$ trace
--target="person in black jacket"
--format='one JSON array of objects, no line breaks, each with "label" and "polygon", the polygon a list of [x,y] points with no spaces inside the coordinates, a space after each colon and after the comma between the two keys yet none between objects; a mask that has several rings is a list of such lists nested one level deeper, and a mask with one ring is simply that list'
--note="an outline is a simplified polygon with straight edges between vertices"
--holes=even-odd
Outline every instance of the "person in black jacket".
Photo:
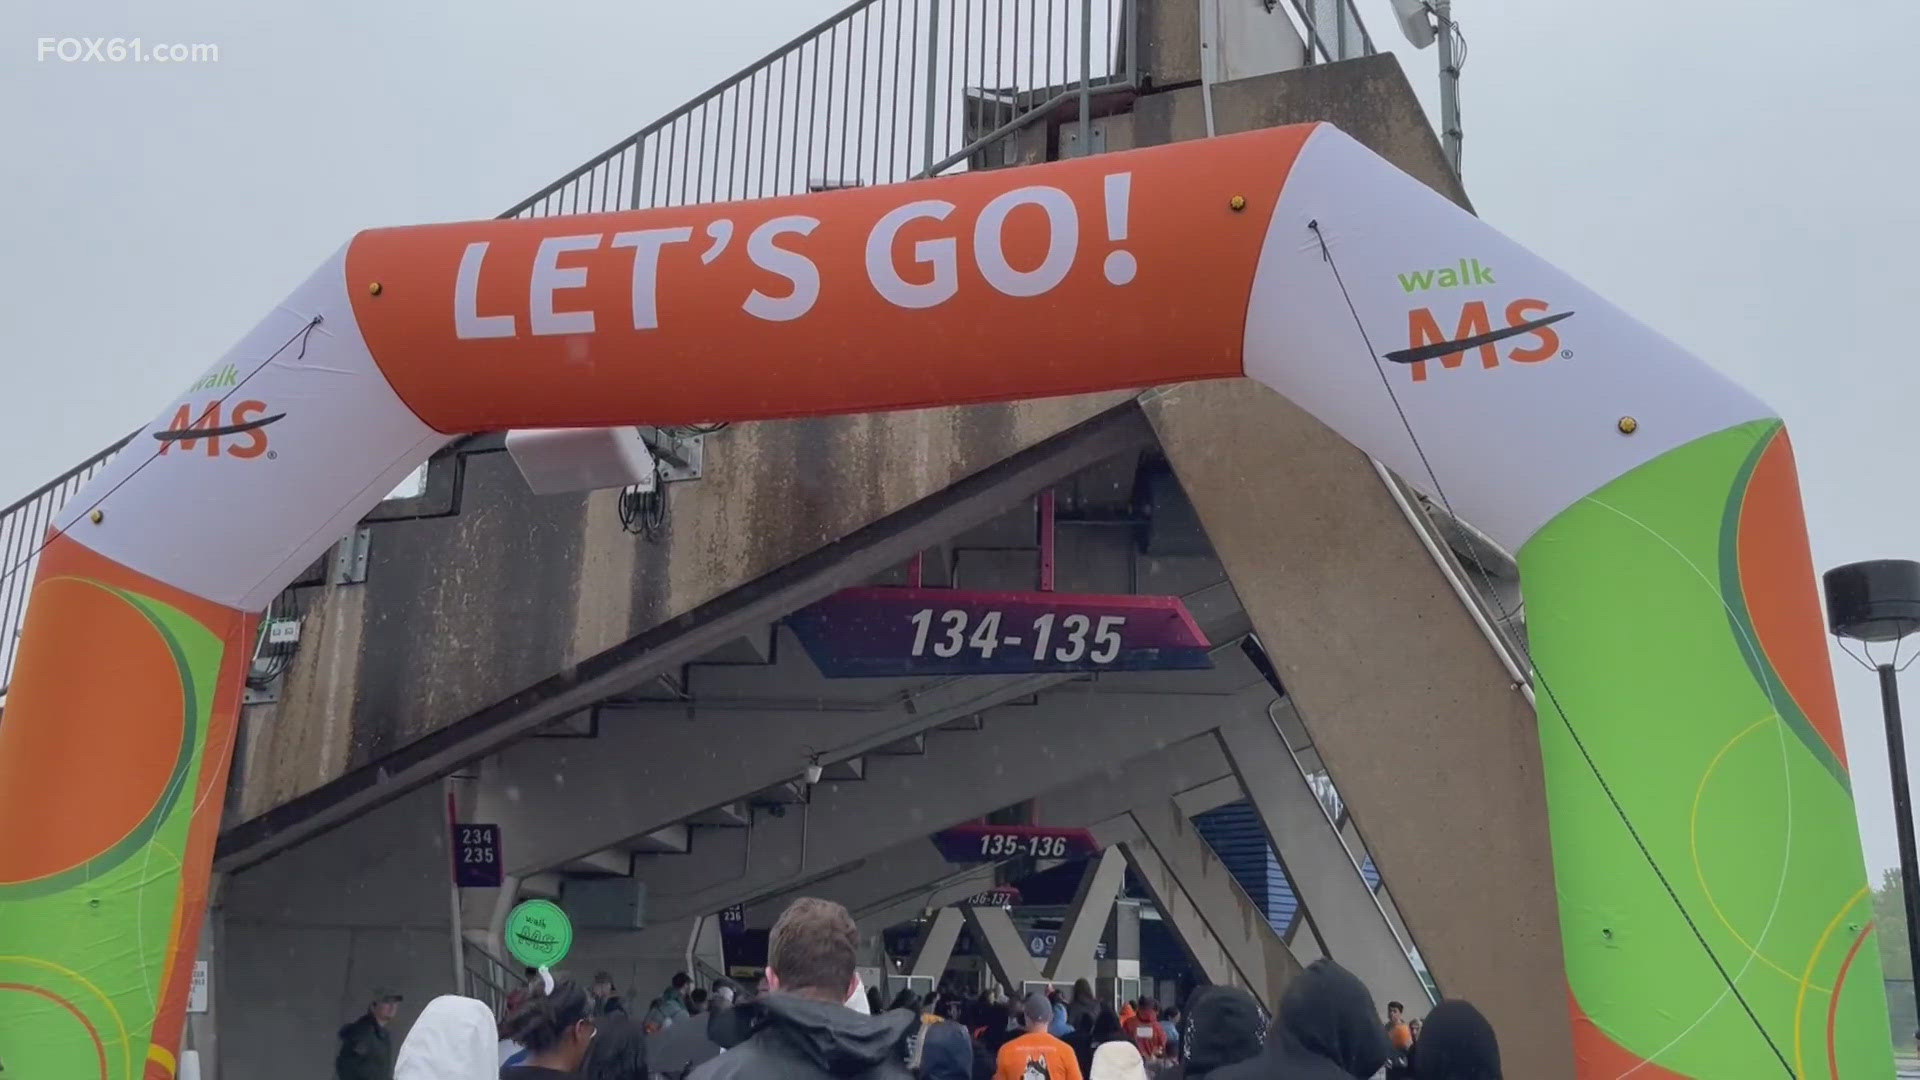
[{"label": "person in black jacket", "polygon": [[383,991],[376,991],[366,1012],[356,1019],[341,1027],[338,1032],[340,1044],[335,1063],[335,1080],[392,1080],[394,1065],[394,1048],[388,1028],[397,1013],[403,995]]},{"label": "person in black jacket", "polygon": [[1261,1052],[1266,1024],[1262,1009],[1255,998],[1244,989],[1224,986],[1205,986],[1196,990],[1188,999],[1186,1016],[1179,1042],[1179,1064],[1162,1075],[1162,1080],[1199,1080],[1220,1068],[1253,1058]]},{"label": "person in black jacket", "polygon": [[1388,1058],[1388,1040],[1375,1015],[1373,997],[1359,979],[1329,959],[1317,960],[1289,985],[1282,998],[1260,1055],[1213,1071],[1209,1080],[1267,1080],[1281,1076],[1289,1080],[1365,1080],[1380,1070]]},{"label": "person in black jacket", "polygon": [[842,905],[804,897],[788,907],[770,932],[767,973],[769,994],[731,1010],[731,1026],[746,1038],[692,1072],[690,1080],[828,1080],[912,1080],[906,1065],[907,1043],[920,1024],[920,1016],[903,1011],[867,1016],[844,1005],[858,987],[855,970],[859,936],[855,923]]},{"label": "person in black jacket", "polygon": [[1475,1007],[1465,1001],[1444,1001],[1428,1014],[1412,1053],[1413,1075],[1419,1080],[1503,1080],[1497,1039],[1491,1025]]}]

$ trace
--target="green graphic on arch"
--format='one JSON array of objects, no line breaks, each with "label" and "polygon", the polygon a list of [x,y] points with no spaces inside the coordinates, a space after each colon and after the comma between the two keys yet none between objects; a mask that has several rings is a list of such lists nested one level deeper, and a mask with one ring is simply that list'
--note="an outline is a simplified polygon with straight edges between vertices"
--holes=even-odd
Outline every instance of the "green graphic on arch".
[{"label": "green graphic on arch", "polygon": [[145,1075],[154,1023],[163,995],[182,880],[181,859],[187,844],[202,769],[224,647],[219,637],[183,611],[143,595],[112,588],[108,590],[136,609],[172,651],[188,710],[184,751],[154,816],[88,873],[60,875],[55,879],[0,891],[0,1061],[9,1077],[85,1080],[92,1077],[137,1078]]},{"label": "green graphic on arch", "polygon": [[1518,555],[1525,588],[1567,974],[1576,1005],[1627,1061],[1648,1060],[1667,1073],[1691,1077],[1892,1076],[1891,1040],[1853,803],[1844,772],[1773,673],[1739,592],[1738,535],[1742,502],[1757,461],[1780,431],[1777,420],[1741,425],[1682,446],[1617,479],[1557,516]]}]

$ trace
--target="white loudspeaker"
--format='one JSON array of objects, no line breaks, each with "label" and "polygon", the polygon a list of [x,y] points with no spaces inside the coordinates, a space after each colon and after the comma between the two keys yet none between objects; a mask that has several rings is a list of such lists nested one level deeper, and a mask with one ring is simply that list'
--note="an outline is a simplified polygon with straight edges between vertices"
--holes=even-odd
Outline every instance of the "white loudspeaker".
[{"label": "white loudspeaker", "polygon": [[657,478],[655,460],[636,427],[586,429],[538,429],[509,431],[505,440],[506,447],[534,494],[544,495],[636,486],[651,490]]},{"label": "white loudspeaker", "polygon": [[1394,10],[1403,34],[1414,47],[1424,49],[1436,41],[1436,31],[1427,0],[1392,0]]}]

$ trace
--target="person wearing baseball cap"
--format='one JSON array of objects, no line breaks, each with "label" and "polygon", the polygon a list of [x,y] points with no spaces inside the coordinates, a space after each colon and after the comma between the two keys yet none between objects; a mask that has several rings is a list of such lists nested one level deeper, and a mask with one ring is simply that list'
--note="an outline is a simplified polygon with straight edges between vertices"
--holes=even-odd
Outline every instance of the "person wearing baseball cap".
[{"label": "person wearing baseball cap", "polygon": [[1072,1047],[1047,1031],[1055,1018],[1053,1004],[1046,995],[1036,990],[1029,993],[1022,1004],[1026,1032],[1003,1045],[997,1056],[996,1080],[1085,1080]]},{"label": "person wearing baseball cap", "polygon": [[338,1030],[340,1046],[335,1063],[335,1080],[394,1080],[394,1047],[388,1029],[404,996],[385,988],[376,988],[372,993],[367,1011]]}]

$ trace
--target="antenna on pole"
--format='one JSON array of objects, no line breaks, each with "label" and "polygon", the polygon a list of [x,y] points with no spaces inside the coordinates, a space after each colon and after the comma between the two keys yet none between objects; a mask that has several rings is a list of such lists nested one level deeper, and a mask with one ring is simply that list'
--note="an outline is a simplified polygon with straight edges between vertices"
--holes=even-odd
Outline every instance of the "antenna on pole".
[{"label": "antenna on pole", "polygon": [[1397,20],[1405,37],[1417,50],[1439,43],[1442,143],[1447,160],[1458,176],[1461,164],[1462,134],[1458,93],[1460,71],[1465,59],[1465,42],[1451,16],[1451,0],[1392,0]]}]

